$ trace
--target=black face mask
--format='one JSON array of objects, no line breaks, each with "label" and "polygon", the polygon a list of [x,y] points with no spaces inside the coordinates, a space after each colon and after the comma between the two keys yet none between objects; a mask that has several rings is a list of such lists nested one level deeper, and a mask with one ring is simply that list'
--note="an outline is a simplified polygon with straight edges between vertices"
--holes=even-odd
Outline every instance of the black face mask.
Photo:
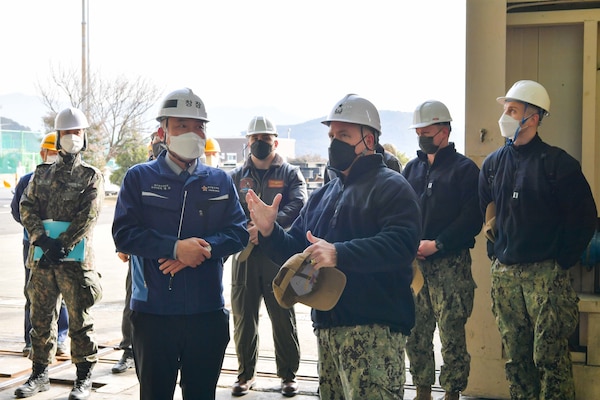
[{"label": "black face mask", "polygon": [[427,154],[435,154],[439,149],[439,145],[435,145],[433,142],[435,137],[431,137],[421,136],[418,138],[419,144],[419,146],[422,151]]},{"label": "black face mask", "polygon": [[271,144],[268,143],[261,140],[258,140],[251,144],[251,154],[255,156],[258,160],[263,160],[268,157],[271,153],[273,149]]},{"label": "black face mask", "polygon": [[354,146],[344,142],[337,139],[333,139],[328,150],[329,156],[329,163],[330,167],[340,171],[344,171],[348,169],[357,156],[355,152],[355,148],[360,142],[360,141]]},{"label": "black face mask", "polygon": [[439,145],[435,145],[434,143],[434,139],[442,130],[441,128],[437,133],[432,136],[419,136],[418,139],[419,146],[422,151],[427,154],[436,154],[439,149]]}]

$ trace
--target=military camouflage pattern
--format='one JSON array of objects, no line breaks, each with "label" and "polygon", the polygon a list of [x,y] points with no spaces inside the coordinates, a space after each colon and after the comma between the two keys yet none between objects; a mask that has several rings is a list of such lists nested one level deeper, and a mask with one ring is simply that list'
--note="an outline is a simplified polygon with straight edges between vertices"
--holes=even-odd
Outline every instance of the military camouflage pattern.
[{"label": "military camouflage pattern", "polygon": [[[71,222],[69,228],[59,236],[65,248],[70,251],[81,239],[86,238],[85,261],[80,264],[83,269],[90,270],[94,268],[93,259],[92,233],[99,214],[104,196],[103,177],[99,170],[83,162],[78,154],[73,163],[67,164],[60,159],[52,165],[44,164],[38,165],[26,190],[20,202],[20,214],[22,223],[29,234],[30,242],[34,243],[39,237],[45,233],[42,221],[48,219]],[[36,267],[33,257],[34,247],[31,246],[27,264],[32,269]]]},{"label": "military camouflage pattern", "polygon": [[318,340],[319,362],[319,393],[321,399],[330,400],[402,400],[404,394],[405,372],[405,361],[404,357],[406,337],[398,332],[391,332],[389,327],[381,325],[358,325],[360,326],[342,327],[315,330]]},{"label": "military camouflage pattern", "polygon": [[27,288],[31,301],[31,317],[32,329],[31,333],[32,349],[30,356],[34,363],[51,364],[54,360],[57,342],[57,307],[60,307],[60,293],[64,298],[69,315],[69,336],[71,340],[71,359],[73,363],[88,362],[96,362],[98,348],[93,336],[93,319],[90,315],[89,311],[92,306],[101,299],[102,295],[99,274],[95,271],[83,271],[78,262],[66,262],[46,269],[37,269],[32,272]]},{"label": "military camouflage pattern", "polygon": [[506,265],[496,260],[492,264],[492,309],[501,335],[504,351],[508,360],[505,366],[506,377],[509,382],[511,399],[575,400],[575,391],[572,370],[572,363],[568,345],[568,338],[574,331],[578,322],[578,298],[571,285],[569,273],[552,260],[534,263]]},{"label": "military camouflage pattern", "polygon": [[31,270],[30,278],[26,289],[31,302],[32,350],[30,357],[34,362],[48,364],[53,361],[56,345],[56,308],[62,293],[69,315],[69,335],[71,339],[71,357],[73,363],[88,361],[95,362],[97,358],[97,345],[93,336],[93,321],[89,314],[89,310],[101,297],[102,290],[98,273],[94,269],[94,262],[92,242],[92,233],[100,211],[104,195],[103,178],[99,170],[81,161],[82,156],[78,155],[66,164],[61,157],[53,164],[42,164],[37,167],[28,186],[20,202],[20,210],[21,222],[29,234],[31,244],[35,243],[45,232],[42,222],[47,219],[70,222],[70,226],[58,237],[68,252],[82,239],[86,238],[85,257],[83,262],[68,261],[42,268],[33,260],[34,246],[30,247],[27,265]]},{"label": "military camouflage pattern", "polygon": [[415,298],[416,320],[406,345],[407,354],[410,362],[410,370],[415,386],[432,386],[435,382],[435,364],[433,346],[433,339],[436,323],[438,327],[443,361],[439,378],[440,384],[446,392],[460,392],[466,388],[470,371],[470,356],[466,347],[465,325],[473,309],[474,293],[476,286],[471,274],[471,257],[468,249],[457,254],[430,260],[418,261],[424,280],[423,288]]}]

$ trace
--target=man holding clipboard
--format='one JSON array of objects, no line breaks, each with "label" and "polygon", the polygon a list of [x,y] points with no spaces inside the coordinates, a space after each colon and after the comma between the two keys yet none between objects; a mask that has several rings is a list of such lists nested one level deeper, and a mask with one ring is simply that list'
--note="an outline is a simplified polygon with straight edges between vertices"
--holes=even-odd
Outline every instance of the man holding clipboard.
[{"label": "man holding clipboard", "polygon": [[38,165],[20,203],[21,221],[30,236],[31,245],[27,264],[31,271],[27,292],[31,301],[32,374],[27,381],[15,390],[16,398],[30,397],[39,392],[49,390],[48,365],[53,363],[56,343],[56,307],[61,294],[66,304],[69,315],[69,334],[71,341],[71,360],[76,365],[77,376],[68,400],[89,399],[92,386],[91,373],[97,359],[98,346],[94,336],[93,320],[90,315],[90,309],[101,297],[102,292],[99,276],[94,267],[91,236],[99,214],[104,194],[102,175],[98,169],[82,161],[80,153],[88,145],[85,130],[89,126],[86,116],[77,108],[67,108],[58,113],[55,120],[59,156],[55,163]]}]

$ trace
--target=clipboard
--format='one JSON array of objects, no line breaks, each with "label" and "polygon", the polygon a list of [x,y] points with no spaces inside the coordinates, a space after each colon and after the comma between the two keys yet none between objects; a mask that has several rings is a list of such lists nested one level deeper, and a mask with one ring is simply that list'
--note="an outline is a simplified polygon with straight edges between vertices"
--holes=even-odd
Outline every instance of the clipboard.
[{"label": "clipboard", "polygon": [[[44,220],[43,223],[46,231],[46,235],[52,238],[56,238],[69,227],[70,223],[71,222],[48,220]],[[62,261],[73,261],[82,262],[85,257],[85,239],[82,239],[67,255]],[[34,254],[34,260],[39,260],[43,255],[43,250],[39,247],[35,245]]]}]

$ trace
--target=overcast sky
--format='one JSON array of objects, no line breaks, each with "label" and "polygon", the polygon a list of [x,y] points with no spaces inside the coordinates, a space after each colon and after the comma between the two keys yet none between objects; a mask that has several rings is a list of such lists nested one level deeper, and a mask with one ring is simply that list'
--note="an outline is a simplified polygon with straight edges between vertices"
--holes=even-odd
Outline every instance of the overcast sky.
[{"label": "overcast sky", "polygon": [[[347,93],[356,93],[369,99],[381,110],[413,111],[416,105],[428,99],[438,99],[447,104],[455,121],[454,131],[463,132],[464,115],[465,5],[465,0],[372,0],[368,1],[346,0],[223,0],[205,1],[183,0],[154,1],[130,0],[89,0],[89,68],[107,77],[118,75],[150,78],[165,94],[180,87],[190,87],[204,100],[209,114],[212,107],[273,107],[290,117],[280,124],[296,123],[326,115],[334,104]],[[77,68],[81,67],[82,21],[82,0],[23,0],[19,1],[0,1],[1,72],[0,77],[0,95],[16,92],[36,95],[36,82],[47,82],[49,68]]]}]

